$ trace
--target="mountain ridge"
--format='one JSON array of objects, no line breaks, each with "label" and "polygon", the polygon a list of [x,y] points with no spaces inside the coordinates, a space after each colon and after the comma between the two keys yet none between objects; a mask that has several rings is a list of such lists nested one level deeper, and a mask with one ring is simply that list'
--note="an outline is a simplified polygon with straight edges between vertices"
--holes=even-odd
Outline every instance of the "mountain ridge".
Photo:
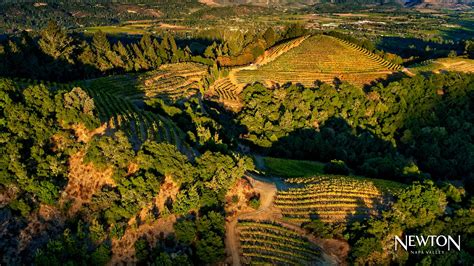
[{"label": "mountain ridge", "polygon": [[[207,5],[214,6],[239,5],[273,6],[296,5],[315,5],[323,3],[342,4],[346,4],[351,2],[347,0],[330,0],[326,1],[316,0],[199,0],[199,2]],[[474,4],[474,0],[405,0],[363,0],[361,1],[353,1],[357,3],[364,2],[368,4],[380,4],[395,3],[403,5],[410,7],[422,6],[443,7],[453,7],[459,5],[466,5]]]}]

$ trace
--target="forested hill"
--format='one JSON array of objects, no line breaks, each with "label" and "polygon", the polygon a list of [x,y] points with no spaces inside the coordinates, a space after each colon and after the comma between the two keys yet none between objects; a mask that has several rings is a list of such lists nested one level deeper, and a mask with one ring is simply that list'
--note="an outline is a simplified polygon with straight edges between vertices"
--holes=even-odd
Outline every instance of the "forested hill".
[{"label": "forested hill", "polygon": [[26,4],[21,1],[0,1],[0,30],[3,32],[15,32],[25,30],[36,30],[45,27],[50,20],[53,20],[65,27],[70,28],[76,28],[92,26],[117,24],[126,21],[152,19],[181,16],[188,13],[190,8],[194,8],[201,5],[196,1],[171,1],[161,0],[159,1],[140,1],[142,4],[132,3],[119,3],[107,1],[59,1],[31,2]]}]

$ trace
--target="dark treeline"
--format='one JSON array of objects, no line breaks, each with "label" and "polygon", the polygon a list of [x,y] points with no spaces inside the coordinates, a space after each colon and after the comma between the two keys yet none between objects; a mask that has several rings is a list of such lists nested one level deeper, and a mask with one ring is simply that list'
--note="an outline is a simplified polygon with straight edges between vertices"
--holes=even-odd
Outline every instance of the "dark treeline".
[{"label": "dark treeline", "polygon": [[246,128],[244,134],[249,142],[274,156],[327,161],[335,159],[344,161],[359,174],[401,180],[407,177],[420,174],[420,170],[436,178],[460,179],[464,178],[472,180],[472,169],[474,169],[474,144],[473,139],[474,119],[473,112],[474,80],[472,75],[455,73],[425,77],[419,76],[390,83],[386,86],[379,84],[370,88],[367,92],[346,83],[335,87],[323,83],[315,88],[305,88],[295,85],[270,90],[259,84],[247,87],[243,93],[244,107],[238,117],[238,122]]},{"label": "dark treeline", "polygon": [[93,35],[92,40],[88,41],[79,36],[69,34],[55,23],[50,21],[47,28],[43,29],[36,39],[24,31],[19,38],[8,39],[0,44],[0,75],[11,77],[21,77],[31,79],[58,81],[62,82],[99,76],[99,75],[142,71],[154,69],[165,63],[173,63],[185,61],[195,61],[203,63],[212,64],[212,62],[199,56],[193,56],[189,47],[182,48],[178,47],[172,35],[166,34],[159,40],[146,34],[139,40],[124,45],[120,40],[112,44],[104,33],[99,31]]},{"label": "dark treeline", "polygon": [[221,32],[203,32],[199,37],[204,41],[198,50],[204,51],[202,55],[193,53],[189,46],[179,47],[172,34],[166,33],[159,39],[146,33],[140,38],[130,38],[122,40],[118,38],[108,38],[105,33],[98,31],[90,39],[80,35],[73,35],[68,33],[54,22],[50,22],[36,37],[24,31],[19,37],[8,37],[0,43],[0,76],[66,82],[112,74],[145,71],[159,68],[162,64],[192,61],[212,66],[216,63],[224,67],[250,64],[266,50],[278,42],[301,36],[308,33],[300,24],[291,24],[281,32],[276,32],[271,27],[262,32],[249,32],[244,34],[240,32],[225,33]]}]

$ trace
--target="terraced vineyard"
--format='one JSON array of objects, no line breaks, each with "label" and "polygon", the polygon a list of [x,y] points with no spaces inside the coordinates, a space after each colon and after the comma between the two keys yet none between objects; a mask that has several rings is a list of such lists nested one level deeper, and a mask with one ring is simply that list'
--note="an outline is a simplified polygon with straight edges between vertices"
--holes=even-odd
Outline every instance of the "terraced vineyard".
[{"label": "terraced vineyard", "polygon": [[400,70],[403,68],[399,65],[397,65],[388,61],[377,55],[364,48],[357,45],[348,41],[340,39],[336,39],[338,40],[343,44],[352,49],[365,55],[369,58],[382,65],[386,67],[390,70]]},{"label": "terraced vineyard", "polygon": [[367,84],[376,79],[385,78],[392,73],[400,69],[400,67],[389,62],[363,48],[357,46],[330,36],[320,35],[316,35],[306,39],[298,46],[281,55],[274,60],[262,66],[256,67],[256,69],[244,69],[236,73],[236,78],[238,83],[247,84],[252,83],[257,81],[269,84],[276,83],[283,84],[289,82],[297,82],[307,86],[314,86],[314,82],[318,80],[323,82],[332,83],[335,78],[358,85]]},{"label": "terraced vineyard", "polygon": [[296,47],[301,44],[304,40],[308,38],[310,36],[303,36],[281,44],[279,44],[265,51],[264,55],[256,60],[255,64],[261,66],[266,64],[274,60],[291,49]]},{"label": "terraced vineyard", "polygon": [[173,99],[188,97],[198,92],[200,86],[199,82],[208,73],[208,67],[204,65],[196,63],[179,63],[175,64],[169,64],[161,66],[159,70],[149,72],[145,75],[140,76],[139,83],[144,92],[146,97],[165,97]]},{"label": "terraced vineyard", "polygon": [[119,129],[125,132],[129,137],[136,148],[147,140],[166,141],[180,145],[180,130],[169,120],[157,114],[140,109],[131,101],[126,98],[121,97],[119,92],[118,96],[109,91],[93,90],[95,89],[85,87],[88,92],[94,99],[97,110],[101,121],[106,123],[111,130]]},{"label": "terraced vineyard", "polygon": [[239,88],[235,85],[233,84],[229,78],[218,79],[212,86],[211,89],[219,98],[219,100],[224,101],[237,101],[238,99]]},{"label": "terraced vineyard", "polygon": [[279,224],[270,222],[240,221],[238,224],[242,255],[244,261],[250,264],[256,264],[258,263],[278,265],[309,265],[318,261],[321,253],[319,249],[308,240],[298,233]]},{"label": "terraced vineyard", "polygon": [[298,223],[310,221],[312,219],[319,219],[326,222],[335,222],[363,218],[376,214],[386,206],[386,201],[394,191],[401,187],[400,183],[385,181],[374,181],[366,179],[343,176],[317,176],[308,178],[295,178],[287,179],[285,182],[302,185],[297,187],[293,187],[286,190],[278,191],[275,201],[275,205],[280,208],[284,217],[293,222]]},{"label": "terraced vineyard", "polygon": [[181,97],[186,97],[198,90],[198,84],[201,79],[207,72],[207,67],[203,65],[194,63],[180,63],[174,64],[164,65],[158,70],[139,75],[137,74],[113,76],[83,81],[79,86],[84,87],[94,99],[101,121],[108,124],[109,129],[120,129],[127,133],[135,148],[139,147],[145,140],[168,141],[181,146],[180,140],[183,134],[180,129],[175,126],[173,122],[157,114],[143,110],[144,100],[153,97],[164,97],[174,99]]}]

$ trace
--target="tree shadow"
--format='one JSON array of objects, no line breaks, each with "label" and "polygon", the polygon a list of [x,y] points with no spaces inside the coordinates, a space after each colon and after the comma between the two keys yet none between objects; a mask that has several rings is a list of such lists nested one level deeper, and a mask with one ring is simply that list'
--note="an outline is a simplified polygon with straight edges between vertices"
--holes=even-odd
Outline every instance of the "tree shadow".
[{"label": "tree shadow", "polygon": [[[397,179],[401,178],[401,170],[406,162],[395,160],[400,159],[396,149],[391,142],[380,139],[368,130],[360,128],[352,128],[343,118],[335,117],[331,117],[321,126],[317,129],[303,128],[297,129],[273,143],[271,147],[267,148],[254,147],[263,154],[275,157],[300,159],[327,162],[334,159],[346,162],[350,168],[354,169],[359,173],[363,173],[371,177],[378,177],[383,176],[388,179]],[[371,165],[368,161],[378,159],[383,159],[386,158],[391,159],[386,162]]]},{"label": "tree shadow", "polygon": [[463,47],[458,44],[440,43],[432,41],[428,41],[418,38],[409,37],[383,36],[377,44],[377,49],[396,54],[404,58],[408,58],[413,57],[414,59],[412,63],[423,61],[430,58],[446,57],[451,50],[462,51]]}]

